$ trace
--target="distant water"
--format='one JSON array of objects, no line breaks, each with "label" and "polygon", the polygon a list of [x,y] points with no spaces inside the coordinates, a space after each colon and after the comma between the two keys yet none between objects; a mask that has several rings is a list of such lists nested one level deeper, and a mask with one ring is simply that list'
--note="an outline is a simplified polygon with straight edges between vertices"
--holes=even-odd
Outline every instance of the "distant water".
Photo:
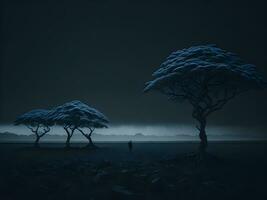
[{"label": "distant water", "polygon": [[[197,136],[198,132],[195,127],[195,125],[177,125],[167,124],[165,125],[113,125],[106,129],[97,129],[94,133],[105,135],[135,135],[139,133],[148,136],[178,136],[176,137],[183,136]],[[212,137],[212,136],[220,138],[228,137],[235,138],[240,138],[240,139],[244,138],[249,139],[247,138],[258,139],[267,138],[267,133],[265,129],[258,127],[252,127],[218,126],[208,126],[207,129],[207,134]],[[14,133],[20,135],[27,135],[31,134],[28,128],[24,126],[16,126],[8,124],[2,125],[0,127],[0,133],[7,132]],[[51,134],[65,135],[64,129],[59,126],[52,126],[50,133]]]}]

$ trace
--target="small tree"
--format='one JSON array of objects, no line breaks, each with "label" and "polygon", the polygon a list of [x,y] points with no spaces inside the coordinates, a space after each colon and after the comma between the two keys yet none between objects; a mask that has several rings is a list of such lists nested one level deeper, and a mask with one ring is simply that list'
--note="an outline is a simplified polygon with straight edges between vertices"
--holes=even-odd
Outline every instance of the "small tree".
[{"label": "small tree", "polygon": [[96,147],[91,138],[92,133],[94,132],[95,128],[107,128],[107,125],[103,122],[99,120],[92,120],[88,121],[86,120],[81,123],[83,127],[84,128],[88,128],[89,129],[89,133],[85,133],[82,129],[82,128],[78,128],[78,129],[82,134],[83,136],[87,138],[89,143],[88,144],[87,146],[90,147],[94,147],[94,148]]},{"label": "small tree", "polygon": [[46,133],[50,131],[50,125],[46,119],[46,115],[47,115],[49,111],[48,110],[40,109],[36,109],[34,110],[33,110],[23,114],[16,119],[14,123],[15,125],[19,125],[22,124],[26,126],[35,134],[36,138],[34,143],[35,145],[35,147],[39,147],[39,142],[40,138],[44,136]]},{"label": "small tree", "polygon": [[[91,130],[93,130],[94,126],[94,122],[99,122],[99,124],[103,124],[108,123],[108,119],[100,112],[93,108],[79,101],[75,100],[64,104],[57,107],[52,110],[48,116],[48,121],[55,124],[62,125],[67,134],[66,145],[67,148],[70,147],[70,140],[76,130],[79,130],[81,133],[81,128],[87,127]],[[88,137],[87,136],[87,134],[82,134],[88,138],[89,138],[89,142],[91,140],[91,134],[89,133]],[[96,125],[99,126],[101,125]]]},{"label": "small tree", "polygon": [[159,69],[152,74],[153,80],[146,83],[145,92],[153,90],[158,90],[172,100],[177,101],[188,101],[193,107],[192,117],[196,119],[200,124],[196,127],[199,131],[200,145],[199,149],[202,156],[205,152],[208,142],[206,132],[207,117],[212,113],[220,109],[230,100],[241,93],[253,89],[263,88],[265,84],[262,77],[258,74],[254,65],[248,64],[239,58],[236,54],[228,52],[219,48],[214,45],[204,45],[200,46],[194,46],[190,48],[176,51],[169,56],[166,61],[162,63]]}]

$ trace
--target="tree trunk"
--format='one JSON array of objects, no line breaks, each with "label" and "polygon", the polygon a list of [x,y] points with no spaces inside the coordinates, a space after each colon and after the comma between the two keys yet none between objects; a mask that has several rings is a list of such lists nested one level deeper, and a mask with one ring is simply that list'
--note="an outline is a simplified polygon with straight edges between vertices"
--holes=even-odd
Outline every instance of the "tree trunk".
[{"label": "tree trunk", "polygon": [[70,141],[71,137],[70,134],[67,134],[67,139],[65,145],[66,148],[69,148],[70,146]]},{"label": "tree trunk", "polygon": [[199,149],[200,159],[202,159],[206,154],[206,149],[208,145],[207,137],[206,132],[206,119],[204,118],[200,120],[199,121],[200,125],[199,130],[199,134],[200,142]]},{"label": "tree trunk", "polygon": [[96,148],[96,146],[93,142],[91,138],[91,136],[87,136],[86,138],[87,138],[89,142],[87,146],[87,147],[91,147]]},{"label": "tree trunk", "polygon": [[40,136],[36,134],[36,139],[34,143],[34,146],[38,148],[39,146],[39,144]]}]

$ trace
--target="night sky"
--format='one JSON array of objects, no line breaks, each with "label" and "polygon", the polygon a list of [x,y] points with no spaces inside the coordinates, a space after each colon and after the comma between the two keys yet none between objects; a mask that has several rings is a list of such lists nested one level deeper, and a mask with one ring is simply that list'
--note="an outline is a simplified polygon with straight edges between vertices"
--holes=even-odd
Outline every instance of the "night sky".
[{"label": "night sky", "polygon": [[[267,16],[265,0],[181,0],[171,1],[165,0],[135,1],[67,0],[63,1],[49,0],[43,1],[3,0],[2,5],[2,24],[1,28],[2,40],[0,104],[0,123],[11,123],[17,115],[34,108],[49,108],[76,99],[95,107],[107,115],[113,124],[158,124],[173,123],[182,124],[195,122],[191,117],[191,106],[185,103],[178,104],[168,101],[166,97],[157,93],[143,94],[142,90],[145,82],[151,79],[151,74],[164,60],[172,51],[200,44],[215,43],[221,48],[237,53],[249,63],[255,64],[262,73],[267,77],[267,31],[266,22]],[[267,100],[267,91],[258,91],[245,94],[233,100],[225,106],[223,110],[211,115],[209,122],[215,124],[244,126],[266,126]]]}]

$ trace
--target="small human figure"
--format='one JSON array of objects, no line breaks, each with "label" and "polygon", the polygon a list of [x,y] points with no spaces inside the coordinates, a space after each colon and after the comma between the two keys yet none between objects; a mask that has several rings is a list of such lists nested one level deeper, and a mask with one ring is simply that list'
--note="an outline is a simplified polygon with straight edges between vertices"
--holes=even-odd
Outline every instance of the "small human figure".
[{"label": "small human figure", "polygon": [[132,152],[132,147],[133,147],[131,139],[128,143],[128,146],[129,152]]}]

